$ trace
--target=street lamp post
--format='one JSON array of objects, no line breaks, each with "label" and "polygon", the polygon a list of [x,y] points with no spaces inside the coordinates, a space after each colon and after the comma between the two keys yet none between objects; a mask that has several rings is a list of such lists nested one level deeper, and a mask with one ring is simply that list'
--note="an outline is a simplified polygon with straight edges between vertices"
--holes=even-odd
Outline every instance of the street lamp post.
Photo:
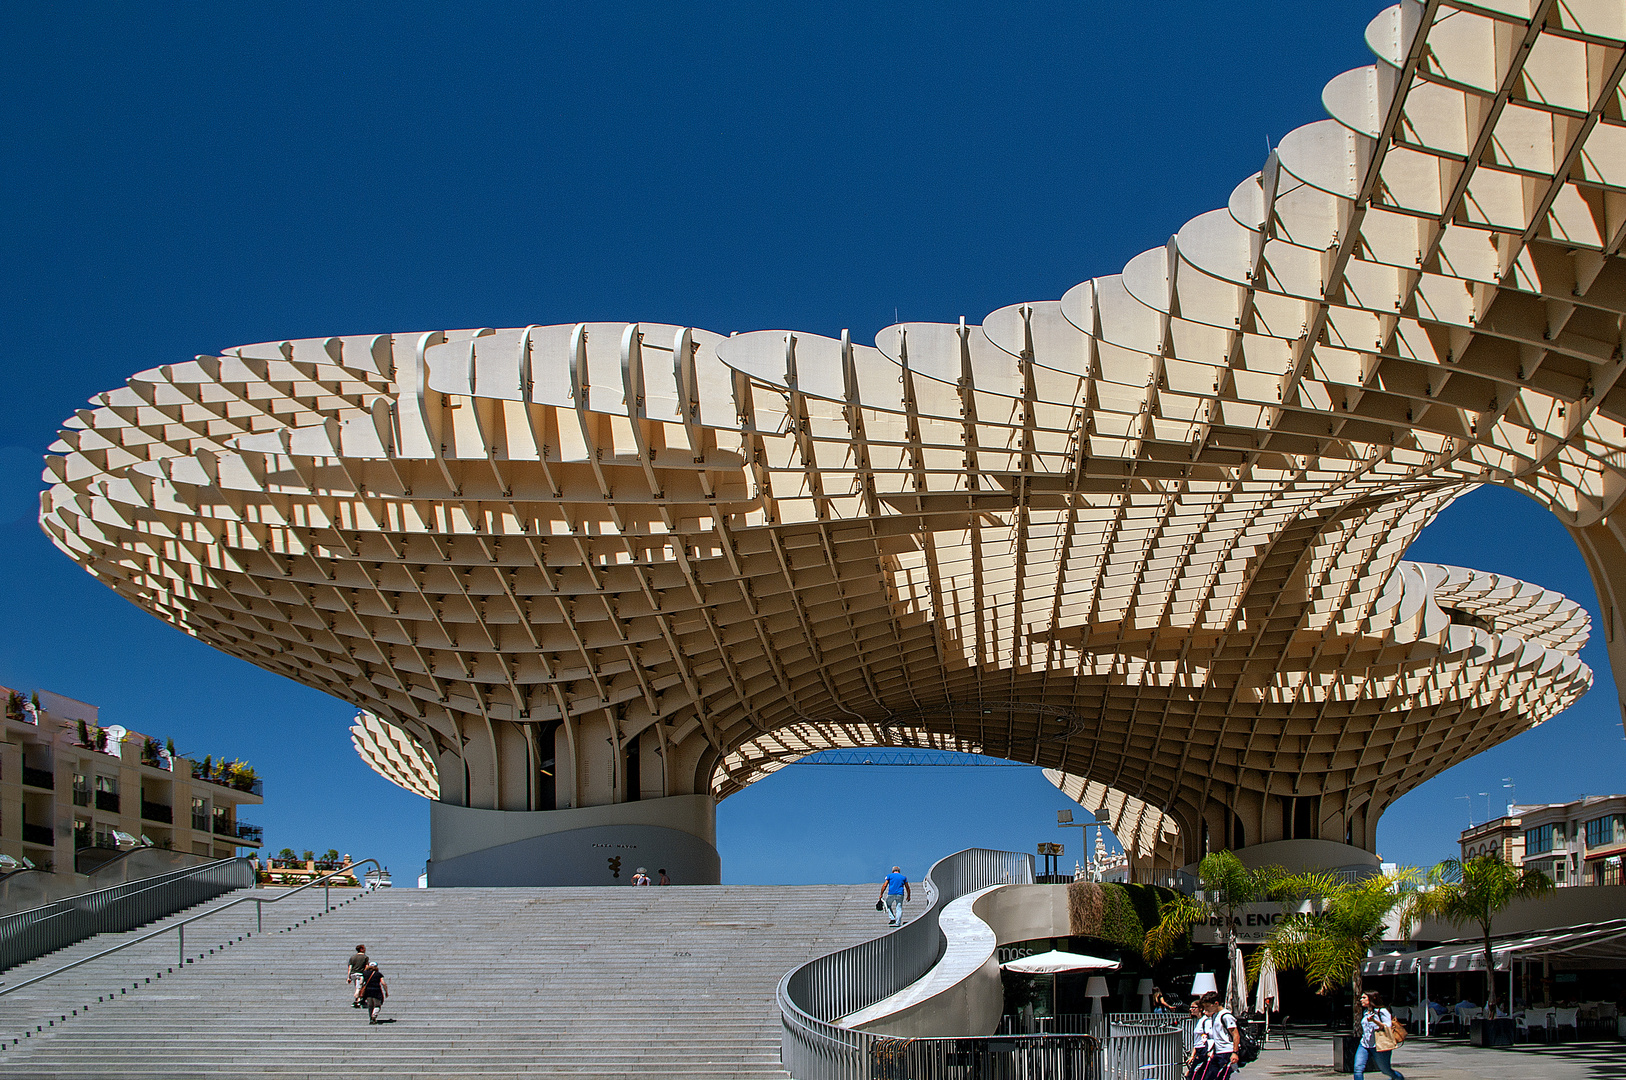
[{"label": "street lamp post", "polygon": [[1092,825],[1098,825],[1098,822],[1074,822],[1071,809],[1062,809],[1057,812],[1058,827],[1077,827],[1081,829],[1081,833],[1086,869],[1089,880],[1098,880],[1098,872],[1092,861],[1092,849],[1089,844],[1088,828]]}]

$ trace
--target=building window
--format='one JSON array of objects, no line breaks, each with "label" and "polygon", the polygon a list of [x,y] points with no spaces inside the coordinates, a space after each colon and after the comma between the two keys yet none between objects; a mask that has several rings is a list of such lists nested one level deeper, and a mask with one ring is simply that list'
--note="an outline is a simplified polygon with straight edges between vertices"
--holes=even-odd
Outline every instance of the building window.
[{"label": "building window", "polygon": [[1526,856],[1541,854],[1553,850],[1554,842],[1554,825],[1543,825],[1538,827],[1527,829],[1525,833],[1526,841]]},{"label": "building window", "polygon": [[1588,848],[1612,844],[1626,832],[1623,828],[1621,819],[1615,815],[1609,815],[1585,822],[1585,841]]},{"label": "building window", "polygon": [[85,774],[75,773],[72,780],[73,806],[88,807],[91,803],[91,792],[88,778]]},{"label": "building window", "polygon": [[73,827],[74,845],[76,850],[90,847],[93,843],[93,829],[92,824],[89,820],[75,819]]},{"label": "building window", "polygon": [[207,831],[209,825],[209,818],[207,801],[198,797],[193,797],[191,801],[192,806],[191,815],[193,830]]},{"label": "building window", "polygon": [[1600,886],[1607,885],[1622,885],[1622,856],[1611,856],[1592,864],[1591,884]]}]

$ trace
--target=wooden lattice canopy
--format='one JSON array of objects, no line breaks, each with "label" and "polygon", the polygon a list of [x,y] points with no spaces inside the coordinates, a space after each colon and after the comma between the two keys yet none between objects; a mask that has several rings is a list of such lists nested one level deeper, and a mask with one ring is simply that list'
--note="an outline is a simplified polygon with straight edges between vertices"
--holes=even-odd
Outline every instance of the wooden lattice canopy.
[{"label": "wooden lattice canopy", "polygon": [[1626,218],[1626,6],[1615,0],[1406,1],[1370,24],[1375,65],[1338,76],[1323,94],[1331,118],[1294,131],[1215,209],[1111,276],[965,324],[899,324],[867,344],[778,330],[723,337],[695,327],[594,323],[268,342],[145,371],[68,420],[48,462],[41,523],[61,548],[126,597],[218,648],[357,704],[391,726],[357,734],[362,754],[450,802],[507,810],[578,806],[697,791],[723,796],[814,749],[874,743],[969,749],[1044,765],[1067,791],[1112,818],[1139,853],[1308,835],[1371,847],[1381,810],[1424,779],[1560,711],[1589,687],[1586,613],[1561,596],[1498,575],[1401,561],[1408,544],[1443,506],[1478,482],[1515,486],[1562,519],[1596,577],[1613,667],[1626,674],[1620,623],[1626,539],[1614,512],[1626,485],[1623,333]]}]

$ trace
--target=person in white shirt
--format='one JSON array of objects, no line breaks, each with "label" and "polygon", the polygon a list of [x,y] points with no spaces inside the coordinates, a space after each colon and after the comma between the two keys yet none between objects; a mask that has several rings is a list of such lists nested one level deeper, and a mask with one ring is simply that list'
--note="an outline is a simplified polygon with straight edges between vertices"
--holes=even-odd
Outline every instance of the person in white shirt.
[{"label": "person in white shirt", "polygon": [[1222,1007],[1219,993],[1211,991],[1201,997],[1201,1005],[1206,1018],[1208,1055],[1206,1065],[1200,1073],[1193,1074],[1204,1080],[1227,1080],[1240,1065],[1238,1050],[1238,1024],[1234,1015]]},{"label": "person in white shirt", "polygon": [[1190,1004],[1190,1015],[1194,1022],[1192,1043],[1186,1064],[1185,1076],[1194,1080],[1206,1068],[1207,1058],[1207,1019],[1202,1010],[1200,999],[1194,998]]}]

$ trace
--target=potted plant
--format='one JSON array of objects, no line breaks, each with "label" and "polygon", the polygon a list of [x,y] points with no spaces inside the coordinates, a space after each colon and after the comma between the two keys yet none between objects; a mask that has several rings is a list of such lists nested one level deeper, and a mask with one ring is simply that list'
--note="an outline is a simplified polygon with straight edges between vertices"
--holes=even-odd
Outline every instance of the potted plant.
[{"label": "potted plant", "polygon": [[1470,1043],[1479,1046],[1512,1045],[1515,1021],[1496,1017],[1498,1001],[1492,946],[1492,922],[1495,915],[1517,900],[1547,896],[1555,892],[1555,885],[1543,872],[1507,863],[1495,854],[1462,860],[1448,859],[1434,866],[1427,877],[1430,888],[1421,894],[1418,905],[1420,914],[1458,926],[1473,925],[1481,931],[1487,988],[1487,1021],[1473,1020],[1470,1032]]}]

